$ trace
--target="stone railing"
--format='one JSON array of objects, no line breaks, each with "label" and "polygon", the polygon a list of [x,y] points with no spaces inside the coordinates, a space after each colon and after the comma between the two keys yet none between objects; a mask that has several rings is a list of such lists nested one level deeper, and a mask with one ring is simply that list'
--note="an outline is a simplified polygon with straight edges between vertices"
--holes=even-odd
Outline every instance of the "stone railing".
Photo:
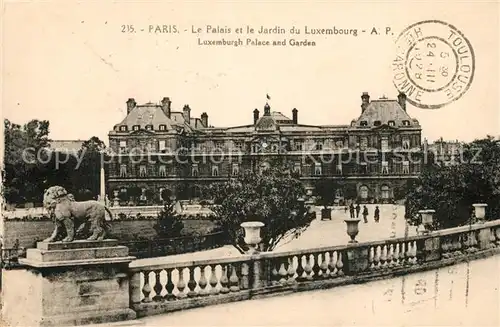
[{"label": "stone railing", "polygon": [[432,269],[500,252],[500,220],[437,231],[410,237],[363,243],[351,243],[346,245],[286,252],[271,252],[247,254],[236,257],[131,267],[129,271],[131,276],[130,287],[131,308],[136,311],[138,316],[160,313],[207,305],[236,301],[265,296],[274,293],[280,294],[313,289],[332,287],[338,285],[362,282],[381,277]]},{"label": "stone railing", "polygon": [[[477,223],[450,229],[431,231],[433,210],[421,210],[423,229],[419,235],[408,237],[361,243],[356,242],[359,219],[345,219],[348,234],[351,239],[346,245],[281,252],[259,252],[260,230],[264,224],[260,222],[246,222],[241,225],[245,230],[245,240],[249,249],[247,254],[203,260],[176,262],[170,257],[154,260],[138,260],[129,254],[129,248],[119,244],[118,240],[87,241],[83,240],[68,243],[54,242],[38,242],[37,247],[26,251],[26,258],[19,258],[17,265],[4,265],[2,275],[2,317],[8,325],[27,326],[55,326],[80,325],[125,320],[148,315],[202,306],[335,286],[362,282],[438,268],[464,261],[480,258],[500,253],[500,220],[484,222],[485,204],[475,204]],[[38,309],[25,311],[27,307]]]}]

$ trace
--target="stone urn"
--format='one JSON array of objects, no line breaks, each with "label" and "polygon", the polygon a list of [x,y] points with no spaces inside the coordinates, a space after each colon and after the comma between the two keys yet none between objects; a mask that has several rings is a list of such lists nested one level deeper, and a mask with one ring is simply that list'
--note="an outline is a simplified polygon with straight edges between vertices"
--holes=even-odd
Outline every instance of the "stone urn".
[{"label": "stone urn", "polygon": [[343,219],[346,223],[347,227],[347,234],[349,235],[351,239],[349,242],[350,243],[359,243],[355,239],[359,232],[359,225],[358,225],[361,220],[362,219],[354,218]]},{"label": "stone urn", "polygon": [[484,222],[485,218],[485,210],[487,206],[487,204],[481,203],[475,203],[477,204],[473,204],[473,206],[475,210],[475,217],[477,218],[478,222]]},{"label": "stone urn", "polygon": [[428,233],[429,232],[432,230],[433,218],[433,216],[435,212],[435,210],[430,209],[428,210],[420,210],[419,213],[421,214],[422,220],[422,225],[423,225],[425,229],[424,232]]},{"label": "stone urn", "polygon": [[244,239],[245,243],[249,246],[249,253],[254,253],[258,252],[258,246],[262,239],[261,240],[260,231],[261,229],[264,225],[264,223],[256,221],[252,221],[250,222],[245,222],[240,225],[244,229],[245,233]]}]

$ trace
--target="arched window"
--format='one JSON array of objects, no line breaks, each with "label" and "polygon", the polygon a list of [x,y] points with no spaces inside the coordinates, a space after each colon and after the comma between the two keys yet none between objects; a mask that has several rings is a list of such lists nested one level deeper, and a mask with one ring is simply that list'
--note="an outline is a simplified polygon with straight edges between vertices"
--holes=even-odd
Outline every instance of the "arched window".
[{"label": "arched window", "polygon": [[381,188],[381,198],[384,199],[389,199],[390,197],[390,190],[389,186],[385,185],[384,184]]},{"label": "arched window", "polygon": [[366,199],[368,198],[369,190],[367,186],[366,185],[362,185],[364,186],[361,186],[359,190],[359,194],[361,199]]}]

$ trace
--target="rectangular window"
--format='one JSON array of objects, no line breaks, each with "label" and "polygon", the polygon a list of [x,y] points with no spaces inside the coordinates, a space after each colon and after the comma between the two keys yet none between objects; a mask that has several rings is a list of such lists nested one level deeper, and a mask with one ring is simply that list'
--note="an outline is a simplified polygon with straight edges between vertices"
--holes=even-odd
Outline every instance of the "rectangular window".
[{"label": "rectangular window", "polygon": [[322,168],[321,163],[315,163],[314,174],[317,175],[322,175]]},{"label": "rectangular window", "polygon": [[212,176],[216,177],[219,176],[219,167],[215,165],[213,166],[212,167]]},{"label": "rectangular window", "polygon": [[403,138],[402,143],[403,150],[404,149],[409,149],[410,147],[410,142],[409,138]]},{"label": "rectangular window", "polygon": [[215,142],[214,143],[214,147],[217,149],[222,149],[224,144],[223,142],[217,141]]},{"label": "rectangular window", "polygon": [[124,164],[123,163],[120,167],[120,177],[127,177],[127,166]]},{"label": "rectangular window", "polygon": [[165,165],[161,165],[160,167],[159,165],[159,176],[162,177],[166,177],[166,167]]},{"label": "rectangular window", "polygon": [[316,150],[319,151],[323,149],[323,141],[317,141],[316,144]]},{"label": "rectangular window", "polygon": [[410,173],[409,168],[409,161],[403,161],[403,174],[408,174]]},{"label": "rectangular window", "polygon": [[303,149],[303,142],[301,141],[296,141],[295,144],[295,150],[298,151],[302,151]]},{"label": "rectangular window", "polygon": [[383,139],[382,137],[381,144],[381,149],[382,151],[386,151],[389,150],[388,140],[385,136]]},{"label": "rectangular window", "polygon": [[237,176],[239,173],[239,165],[236,163],[235,162],[232,166],[232,174],[233,176]]},{"label": "rectangular window", "polygon": [[192,164],[191,173],[192,176],[194,177],[198,177],[199,173],[198,169],[198,165],[196,164]]},{"label": "rectangular window", "polygon": [[336,166],[336,173],[338,174],[342,174],[342,164],[340,161]]},{"label": "rectangular window", "polygon": [[159,151],[164,151],[166,148],[166,141],[164,140],[160,140],[159,143]]},{"label": "rectangular window", "polygon": [[361,137],[360,142],[360,148],[363,150],[367,148],[368,146],[368,138],[366,137]]},{"label": "rectangular window", "polygon": [[147,170],[145,165],[140,165],[139,168],[139,173],[140,177],[145,177],[147,174]]},{"label": "rectangular window", "polygon": [[383,161],[382,164],[382,174],[388,174],[389,172],[388,163],[387,161]]}]

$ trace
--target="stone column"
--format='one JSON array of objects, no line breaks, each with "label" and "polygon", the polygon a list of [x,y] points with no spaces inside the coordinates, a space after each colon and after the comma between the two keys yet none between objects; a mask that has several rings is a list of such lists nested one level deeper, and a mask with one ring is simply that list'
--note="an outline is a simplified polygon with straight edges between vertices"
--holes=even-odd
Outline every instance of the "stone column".
[{"label": "stone column", "polygon": [[128,263],[135,258],[128,255],[128,248],[124,246],[119,246],[117,240],[104,240],[102,241],[76,241],[69,243],[56,242],[52,243],[38,242],[37,248],[27,250],[27,258],[18,260],[23,265],[20,269],[5,270],[3,275],[2,314],[7,324],[14,326],[70,326],[135,319],[136,314],[129,306],[129,292]]},{"label": "stone column", "polygon": [[106,197],[105,186],[105,172],[104,167],[102,162],[101,161],[100,178],[100,196],[101,202],[105,205],[106,205],[105,201]]}]

